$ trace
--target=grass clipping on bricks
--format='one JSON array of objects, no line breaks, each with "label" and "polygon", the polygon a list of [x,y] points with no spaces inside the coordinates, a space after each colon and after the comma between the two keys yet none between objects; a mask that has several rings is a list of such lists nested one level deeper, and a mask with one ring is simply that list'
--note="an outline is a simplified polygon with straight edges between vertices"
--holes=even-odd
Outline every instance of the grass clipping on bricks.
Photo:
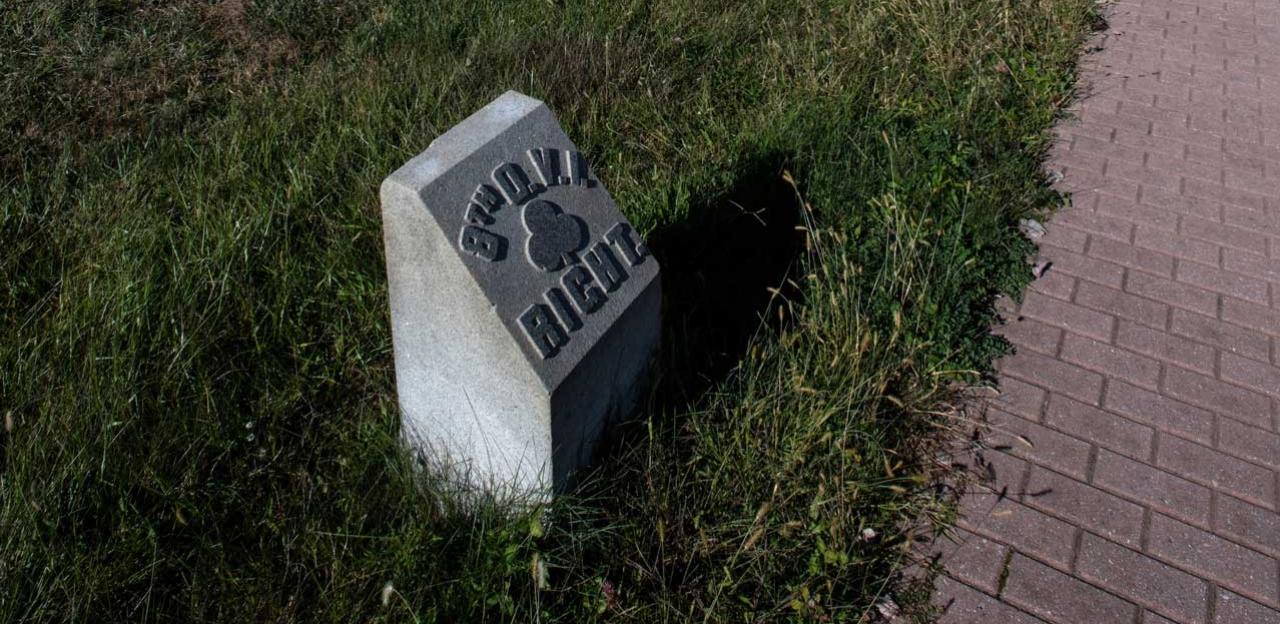
[{"label": "grass clipping on bricks", "polygon": [[[1073,58],[1096,13],[1088,0],[649,2],[467,2],[235,0],[167,3],[19,1],[0,10],[0,373],[0,621],[808,621],[859,622],[918,615],[924,591],[901,577],[912,535],[943,527],[952,513],[931,457],[952,432],[949,403],[1004,347],[987,332],[996,293],[1017,293],[1028,277],[1017,221],[1055,206],[1038,167],[1050,124],[1071,89]],[[547,100],[664,264],[664,350],[654,390],[642,413],[610,439],[584,483],[552,505],[519,513],[463,508],[415,470],[399,446],[377,192],[379,180],[447,128],[508,88]]]}]

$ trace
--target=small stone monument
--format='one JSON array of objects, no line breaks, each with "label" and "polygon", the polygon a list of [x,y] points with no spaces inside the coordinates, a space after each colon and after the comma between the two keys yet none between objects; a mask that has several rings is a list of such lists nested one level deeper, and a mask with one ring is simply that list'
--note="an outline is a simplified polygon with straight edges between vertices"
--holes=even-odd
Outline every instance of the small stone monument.
[{"label": "small stone monument", "polygon": [[398,395],[405,438],[423,457],[467,487],[502,494],[544,492],[564,486],[575,469],[586,461],[606,425],[636,406],[659,338],[661,293],[658,264],[543,102],[509,91],[444,134],[382,183],[381,195]]}]

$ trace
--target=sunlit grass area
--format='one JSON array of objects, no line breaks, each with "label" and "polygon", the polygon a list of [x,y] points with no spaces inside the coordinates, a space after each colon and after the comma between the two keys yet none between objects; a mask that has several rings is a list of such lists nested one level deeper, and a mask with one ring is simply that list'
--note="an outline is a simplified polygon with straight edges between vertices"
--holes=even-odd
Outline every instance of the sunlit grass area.
[{"label": "sunlit grass area", "polygon": [[[1029,278],[1017,222],[1056,205],[1039,169],[1049,126],[1071,90],[1075,54],[1096,16],[1092,0],[622,1],[618,2],[333,0],[106,1],[18,0],[0,6],[0,463],[0,621],[439,621],[874,621],[895,610],[925,621],[928,589],[902,577],[912,539],[945,528],[953,512],[933,452],[952,435],[951,405],[959,389],[978,380],[1004,345],[989,334],[995,294],[1016,294]],[[400,448],[377,190],[381,179],[458,121],[509,88],[545,100],[664,266],[664,341],[654,387],[640,414],[612,435],[579,485],[550,505],[513,511],[455,501]]]}]

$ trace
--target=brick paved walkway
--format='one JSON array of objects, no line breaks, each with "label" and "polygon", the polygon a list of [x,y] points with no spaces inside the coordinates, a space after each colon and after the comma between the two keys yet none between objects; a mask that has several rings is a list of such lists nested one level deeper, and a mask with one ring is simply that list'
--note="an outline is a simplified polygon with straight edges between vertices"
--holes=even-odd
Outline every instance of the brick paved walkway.
[{"label": "brick paved walkway", "polygon": [[1032,287],[1004,332],[1019,350],[1001,363],[1003,393],[987,413],[999,432],[989,437],[987,452],[994,489],[966,497],[958,544],[943,545],[949,576],[938,583],[940,600],[951,605],[942,622],[1104,624],[1204,623],[1209,624],[1280,623],[1280,279],[1280,0],[1121,0],[1111,7],[1101,50],[1083,59],[1088,94],[1077,107],[1079,119],[1059,125],[1060,143],[1047,166],[1061,173],[1074,204],[1048,222],[1040,253],[1053,265]]}]

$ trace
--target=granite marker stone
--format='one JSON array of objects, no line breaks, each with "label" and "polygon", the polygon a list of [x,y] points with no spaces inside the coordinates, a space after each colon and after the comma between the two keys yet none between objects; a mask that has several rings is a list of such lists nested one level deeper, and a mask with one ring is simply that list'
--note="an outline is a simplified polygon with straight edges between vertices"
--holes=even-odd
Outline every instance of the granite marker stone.
[{"label": "granite marker stone", "polygon": [[433,465],[456,477],[459,484],[500,494],[543,492],[565,485],[575,469],[585,462],[608,423],[632,410],[644,389],[648,368],[659,341],[661,293],[658,264],[544,103],[509,91],[443,135],[384,181],[381,190],[398,396],[406,441]]}]

